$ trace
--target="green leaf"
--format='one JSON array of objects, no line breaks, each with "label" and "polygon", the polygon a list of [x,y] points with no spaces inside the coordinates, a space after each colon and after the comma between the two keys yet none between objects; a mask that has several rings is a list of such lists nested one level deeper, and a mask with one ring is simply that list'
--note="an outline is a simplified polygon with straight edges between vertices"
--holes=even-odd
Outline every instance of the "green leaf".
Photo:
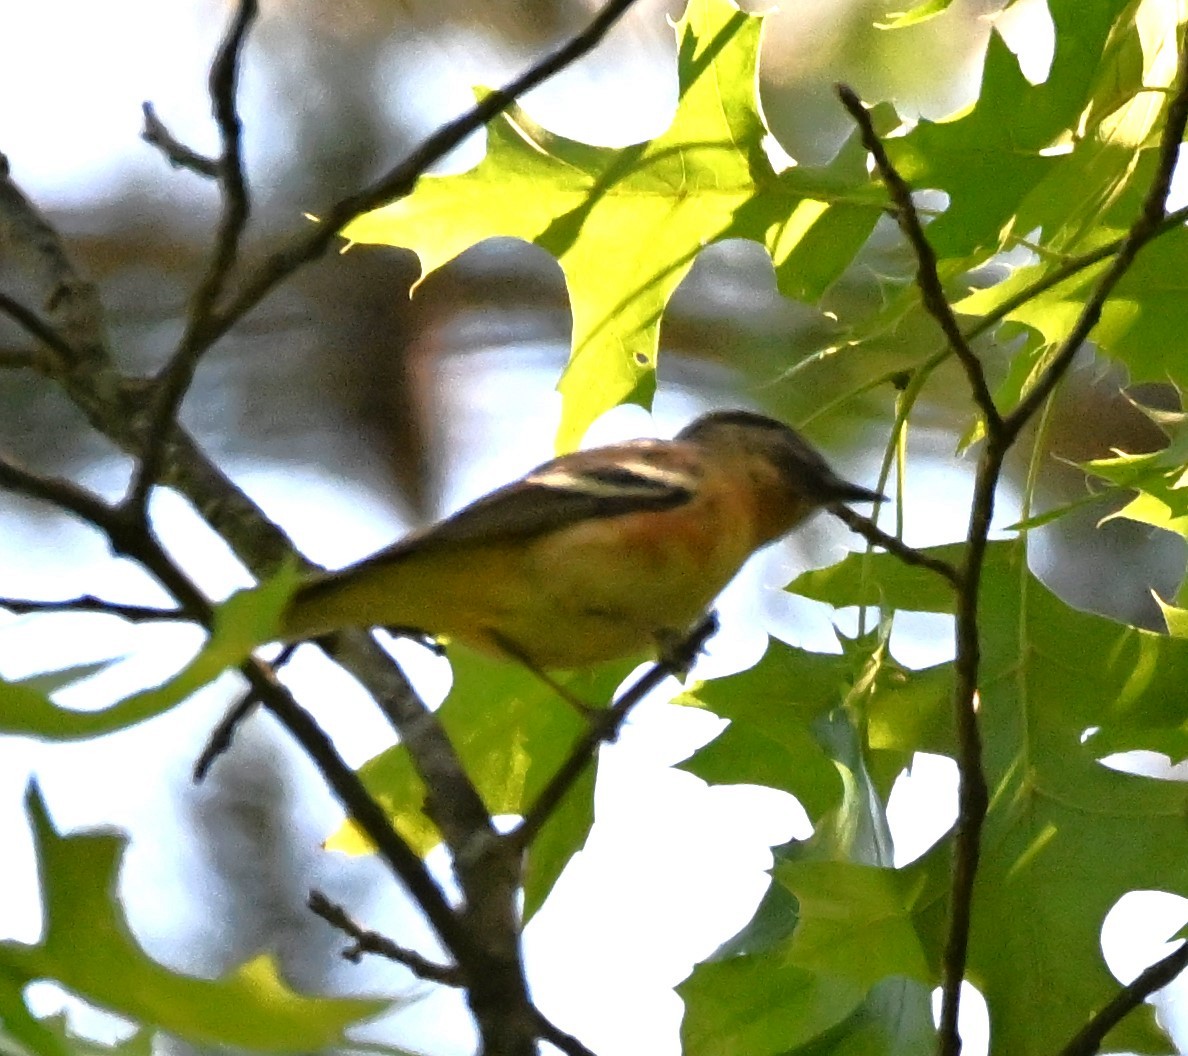
[{"label": "green leaf", "polygon": [[904,28],[928,21],[942,13],[951,5],[952,0],[925,0],[921,3],[904,11],[888,12],[884,17],[884,21],[876,23],[878,28],[889,29],[895,29]]},{"label": "green leaf", "polygon": [[871,990],[865,1001],[845,1020],[805,1045],[789,1051],[785,1056],[911,1056],[930,1051],[935,1047],[935,1031],[932,1018],[931,987],[914,980],[899,978],[890,978],[877,983]]},{"label": "green leaf", "polygon": [[790,168],[777,174],[763,145],[768,131],[755,94],[762,19],[744,14],[729,0],[692,0],[677,25],[679,102],[670,128],[654,140],[619,149],[592,147],[546,131],[515,106],[488,126],[487,156],[474,169],[459,175],[422,178],[409,196],[355,220],[342,232],[350,241],[408,246],[417,252],[426,276],[476,242],[498,236],[518,237],[542,247],[558,259],[565,276],[574,319],[570,362],[559,384],[564,409],[557,446],[573,448],[595,417],[623,401],[649,406],[654,390],[660,320],[668,300],[705,246],[729,238],[748,238],[768,247],[782,293],[814,298],[840,275],[877,221],[883,194],[866,173],[864,153],[854,144],[825,169]]},{"label": "green leaf", "polygon": [[885,636],[877,634],[853,641],[843,640],[843,655],[817,654],[772,639],[760,663],[744,672],[693,687],[676,702],[704,707],[731,722],[727,729],[680,767],[713,784],[756,783],[794,794],[815,824],[841,803],[847,775],[857,764],[857,755],[841,754],[831,729],[831,712],[845,704],[867,725],[869,752],[866,760],[879,795],[886,797],[897,775],[908,766],[914,751],[949,751],[951,744],[951,673],[947,665],[917,672],[898,664],[887,652]]},{"label": "green leaf", "polygon": [[1168,632],[1172,637],[1180,639],[1188,639],[1188,610],[1165,602],[1156,594],[1155,599],[1159,605],[1167,626]]},{"label": "green leaf", "polygon": [[[163,1030],[198,1045],[228,1046],[275,1052],[305,1052],[345,1043],[344,1029],[385,1009],[388,1001],[308,997],[292,992],[280,978],[271,957],[263,954],[222,979],[208,981],[175,973],[150,960],[132,936],[115,896],[118,869],[126,841],[111,834],[89,833],[63,837],[53,828],[38,790],[32,785],[26,799],[40,870],[45,922],[42,940],[34,945],[0,941],[0,972],[7,981],[54,980],[94,1004],[132,1018],[146,1027]],[[47,1028],[35,1033],[18,1017],[15,1024],[25,1042],[42,1051]]]},{"label": "green leaf", "polygon": [[[969,977],[984,993],[991,1012],[992,1052],[1024,1056],[1055,1051],[1118,990],[1100,955],[1100,928],[1107,911],[1127,891],[1152,888],[1188,895],[1188,834],[1183,825],[1183,790],[1178,784],[1113,771],[1096,760],[1120,749],[1147,747],[1180,757],[1188,753],[1188,720],[1184,716],[1182,687],[1188,682],[1188,642],[1140,630],[1068,608],[1028,571],[1022,541],[991,543],[987,555],[979,609],[983,665],[979,686],[984,762],[992,796],[974,902]],[[890,606],[948,611],[925,569],[910,569],[881,553],[865,561],[855,556],[811,579],[812,593],[838,606],[882,596]],[[1107,1047],[1148,1052],[1159,1036],[1146,1007],[1120,1024]],[[939,901],[934,913],[920,917],[925,949],[936,947],[944,918]],[[923,861],[933,886],[946,884],[948,855],[932,854]],[[930,551],[951,560],[957,555],[951,546]]]},{"label": "green leaf", "polygon": [[[450,645],[450,659],[455,681],[448,697],[436,713],[464,768],[492,815],[523,815],[530,807],[588,727],[582,715],[537,676],[517,664],[487,658],[457,645]],[[594,764],[579,781],[533,843],[525,864],[525,917],[530,917],[540,906],[570,858],[583,845],[593,820]],[[360,777],[403,836],[422,855],[440,843],[440,834],[422,810],[427,792],[404,746],[397,745],[372,758],[359,769]],[[607,703],[634,664],[614,663],[582,672],[554,674],[554,679],[578,700],[595,707]],[[349,823],[330,842],[331,847],[356,853],[371,851],[366,838]]]},{"label": "green leaf", "polygon": [[[928,226],[928,235],[942,262],[1004,248],[1012,235],[1026,235],[1040,227],[1051,250],[1064,252],[1099,228],[1103,211],[1118,204],[1125,192],[1146,174],[1140,168],[1162,120],[1163,99],[1149,88],[1169,83],[1166,41],[1175,41],[1175,11],[1145,4],[1140,18],[1135,0],[1053,0],[1047,5],[1055,24],[1057,45],[1051,70],[1044,84],[1029,85],[1006,45],[993,33],[989,39],[978,100],[967,112],[941,122],[923,120],[907,136],[887,140],[888,151],[902,175],[917,189],[935,188],[949,195],[947,211]],[[916,9],[925,15],[936,4]]]},{"label": "green leaf", "polygon": [[899,976],[933,984],[937,979],[916,933],[913,915],[925,900],[927,875],[921,868],[897,870],[842,861],[791,860],[778,865],[773,876],[795,896],[800,908],[800,922],[791,945],[791,955],[797,964],[823,976],[859,981],[868,990],[886,977]]},{"label": "green leaf", "polygon": [[66,1014],[56,1014],[39,1020],[31,1016],[21,999],[19,989],[14,992],[15,1001],[11,1003],[3,996],[4,986],[0,983],[0,1052],[7,1056],[116,1056],[153,1056],[153,1031],[138,1030],[125,1040],[109,1045],[75,1034],[70,1028]]},{"label": "green leaf", "polygon": [[99,710],[83,712],[61,708],[50,699],[48,692],[91,676],[98,668],[94,665],[43,674],[20,682],[0,682],[0,733],[31,736],[50,741],[69,741],[104,735],[156,717],[181,702],[228,670],[243,663],[260,644],[275,638],[280,617],[300,578],[294,567],[288,567],[260,588],[239,592],[217,608],[212,634],[196,655],[178,674],[154,689],[142,691]]},{"label": "green leaf", "polygon": [[[926,989],[882,984],[885,976],[913,976],[927,984],[936,976],[916,932],[915,912],[938,901],[937,891],[926,892],[927,874],[919,869],[898,872],[878,866],[891,858],[883,800],[868,775],[852,714],[862,723],[864,707],[880,695],[887,627],[874,634],[847,644],[843,657],[816,657],[775,643],[758,668],[704,687],[715,703],[751,700],[745,716],[762,727],[788,708],[794,721],[811,723],[818,756],[828,761],[837,774],[840,791],[816,819],[812,839],[776,849],[775,881],[750,924],[700,966],[679,990],[687,1008],[683,1037],[687,1054],[782,1053],[869,1035],[872,1009],[892,1006],[906,1014],[923,1009],[923,1021],[913,1014],[906,1036],[887,1024],[887,1045],[932,1034]],[[806,676],[817,678],[820,706],[799,706]],[[800,793],[795,760],[776,785]],[[741,681],[736,694],[724,694],[724,686]],[[772,993],[788,994],[788,998],[769,1005]],[[846,701],[823,714],[820,708]]]},{"label": "green leaf", "polygon": [[[953,614],[955,595],[951,585],[935,573],[894,560],[887,562],[879,555],[852,554],[838,564],[800,575],[787,586],[788,591],[838,607],[854,605],[869,606],[883,606],[889,609]],[[953,544],[948,546],[930,548],[928,552],[951,563],[959,564],[963,558],[964,544]],[[873,561],[877,564],[877,575],[867,574],[868,568],[874,571],[875,566],[866,564]]]},{"label": "green leaf", "polygon": [[1188,538],[1188,416],[1182,412],[1163,412],[1137,405],[1167,434],[1169,441],[1166,447],[1154,452],[1139,454],[1117,453],[1114,457],[1089,461],[1081,464],[1087,473],[1108,481],[1118,489],[1133,489],[1139,493],[1123,507],[1109,514],[1102,521],[1123,518],[1147,524]]},{"label": "green leaf", "polygon": [[1016,59],[996,35],[990,35],[980,93],[975,106],[962,118],[941,123],[923,120],[907,136],[888,140],[886,146],[893,163],[914,188],[944,190],[949,196],[949,208],[927,226],[928,237],[940,257],[962,257],[973,252],[999,248],[1002,232],[1008,228],[1022,201],[1056,163],[1056,159],[1039,155],[1039,150],[1048,145],[1046,137],[1038,140],[1019,122],[1035,89],[1022,76]]},{"label": "green leaf", "polygon": [[[1188,262],[1188,231],[1176,227],[1145,248],[1104,306],[1101,319],[1091,335],[1096,345],[1104,353],[1124,363],[1133,383],[1170,380],[1182,388],[1188,387],[1188,282],[1184,278]],[[1051,345],[1059,343],[1072,327],[1091,289],[1108,263],[1098,263],[1013,310],[1006,318],[1033,328]],[[1008,283],[973,295],[956,306],[959,311],[973,313],[990,310],[1012,293],[1045,276],[1048,268],[1037,266],[1019,271]],[[1108,242],[1118,232],[1102,228],[1093,243]]]},{"label": "green leaf", "polygon": [[[888,1046],[871,1052],[897,1051],[893,1044],[932,1038],[928,988],[936,978],[915,932],[915,913],[936,899],[926,888],[929,877],[921,867],[898,871],[821,857],[838,849],[816,841],[778,849],[774,884],[751,925],[702,965],[677,989],[687,1008],[681,1035],[686,1056],[762,1056],[794,1052],[832,1052],[831,1045],[877,1033]],[[911,1018],[901,1031],[891,1020],[876,1028],[869,1020],[874,1010],[891,1007]],[[907,977],[915,977],[920,985],[904,987]]]},{"label": "green leaf", "polygon": [[711,783],[754,783],[785,790],[798,798],[814,821],[839,804],[843,793],[842,776],[813,731],[813,723],[840,705],[852,674],[850,662],[845,657],[814,654],[772,639],[760,663],[746,671],[699,685],[678,699],[679,703],[701,706],[730,721],[730,726],[680,767]]}]

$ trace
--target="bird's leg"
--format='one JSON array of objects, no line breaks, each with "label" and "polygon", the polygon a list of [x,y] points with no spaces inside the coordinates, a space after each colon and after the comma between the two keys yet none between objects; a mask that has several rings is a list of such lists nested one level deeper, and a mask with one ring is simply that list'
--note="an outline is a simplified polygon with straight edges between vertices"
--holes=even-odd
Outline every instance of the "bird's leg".
[{"label": "bird's leg", "polygon": [[509,657],[522,665],[570,705],[588,722],[601,710],[582,701],[570,692],[548,673],[535,664],[523,649],[515,642],[493,629],[487,628],[487,636]]},{"label": "bird's leg", "polygon": [[691,630],[676,631],[671,629],[662,629],[656,633],[659,661],[677,677],[683,681],[693,664],[704,649],[706,642],[719,630],[719,622],[716,612],[711,611]]}]

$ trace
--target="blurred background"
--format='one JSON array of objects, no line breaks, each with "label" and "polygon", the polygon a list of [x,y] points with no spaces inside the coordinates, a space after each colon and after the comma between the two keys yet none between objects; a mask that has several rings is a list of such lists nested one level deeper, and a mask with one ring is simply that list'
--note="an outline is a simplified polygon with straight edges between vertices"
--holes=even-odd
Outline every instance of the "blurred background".
[{"label": "blurred background", "polygon": [[[553,387],[567,356],[569,315],[560,269],[542,250],[506,239],[477,246],[408,295],[420,269],[410,252],[362,247],[315,262],[278,290],[207,355],[182,417],[201,444],[319,562],[342,566],[549,457],[560,409]],[[157,722],[102,741],[65,747],[0,742],[0,836],[9,847],[29,846],[17,805],[29,774],[39,774],[60,825],[120,824],[135,833],[122,884],[138,934],[153,955],[189,972],[222,972],[262,948],[276,949],[294,986],[396,990],[416,1000],[384,1038],[439,1052],[469,1052],[469,1025],[452,995],[420,999],[422,987],[385,965],[340,965],[340,940],[302,909],[306,888],[321,885],[370,924],[413,944],[425,931],[374,863],[323,855],[318,846],[340,817],[310,768],[264,720],[256,720],[202,789],[189,786],[188,765],[234,690],[220,683]],[[175,343],[218,216],[214,186],[169,164],[138,138],[146,98],[177,137],[204,153],[217,149],[204,80],[230,9],[212,0],[0,0],[0,143],[17,183],[43,207],[101,290],[120,367],[133,375],[156,371]],[[807,832],[803,812],[784,795],[752,789],[712,789],[667,767],[716,733],[715,719],[658,705],[640,710],[623,742],[604,754],[596,832],[526,936],[535,987],[545,1011],[600,1052],[676,1053],[680,1005],[669,988],[745,920],[765,888],[769,845]],[[587,0],[339,0],[267,0],[247,49],[240,105],[255,210],[244,257],[256,260],[323,207],[392,165],[430,130],[470,106],[472,85],[498,85],[584,24],[595,6]],[[703,252],[664,319],[655,416],[624,407],[597,423],[587,442],[671,432],[708,405],[753,405],[800,424],[849,476],[873,484],[894,410],[891,386],[833,406],[834,399],[937,337],[908,325],[859,361],[839,355],[787,373],[842,326],[864,318],[913,267],[888,223],[819,307],[783,301],[761,246],[726,242]],[[974,99],[987,35],[1001,31],[1034,81],[1042,79],[1051,55],[1051,27],[1042,1],[956,0],[942,16],[915,28],[885,32],[888,0],[796,0],[768,16],[759,87],[769,125],[786,151],[805,165],[826,162],[851,130],[831,86],[845,80],[867,99],[893,99],[905,120],[949,115]],[[536,121],[569,137],[616,147],[660,134],[676,103],[674,3],[641,0],[597,51],[522,101]],[[1038,571],[1072,603],[1154,627],[1151,586],[1172,597],[1184,566],[1180,540],[1119,520],[1095,527],[1109,508],[1096,503],[1042,532],[1033,557]],[[140,574],[111,557],[91,534],[42,508],[0,497],[0,594],[51,598],[89,592],[121,600],[162,600]],[[195,643],[188,628],[127,629],[96,618],[55,617],[51,639],[31,619],[0,617],[0,674],[14,678],[68,661],[127,656],[88,688],[104,699],[168,673]],[[835,525],[816,524],[749,571],[724,604],[739,617],[710,653],[706,674],[741,668],[758,657],[768,628],[797,643],[829,648],[832,619],[775,591],[799,569],[837,559],[846,541]],[[1064,387],[1042,455],[1041,506],[1084,496],[1084,478],[1065,462],[1157,447],[1165,440],[1119,391],[1124,380],[1088,358]],[[0,445],[33,466],[117,495],[129,468],[41,378],[9,370],[0,393]],[[970,466],[952,454],[970,423],[963,379],[942,369],[913,420],[909,543],[945,542],[963,535]],[[919,854],[949,824],[952,771],[925,759],[895,805],[901,861]],[[181,501],[165,496],[153,507],[164,534],[214,594],[245,584],[245,574]],[[355,764],[390,736],[343,680],[307,659],[315,706]],[[30,939],[38,932],[35,880],[27,857],[0,903],[0,932]],[[948,627],[922,622],[896,640],[905,663],[935,663],[949,657]],[[445,692],[446,670],[407,647],[428,695]],[[436,170],[463,171],[483,155],[476,135]],[[0,347],[25,347],[21,335],[0,318]],[[998,522],[1009,525],[1019,505],[1007,495]],[[60,656],[64,635],[78,656]],[[63,1001],[47,989],[45,1010]]]}]

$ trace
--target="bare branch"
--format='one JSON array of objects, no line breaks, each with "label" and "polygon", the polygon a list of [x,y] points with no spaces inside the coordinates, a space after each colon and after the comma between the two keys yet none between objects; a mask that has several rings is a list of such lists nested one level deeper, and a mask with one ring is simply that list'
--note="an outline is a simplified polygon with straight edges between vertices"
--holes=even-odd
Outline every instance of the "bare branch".
[{"label": "bare branch", "polygon": [[56,231],[11,179],[7,158],[0,153],[0,246],[9,258],[17,262],[46,292],[44,303],[50,318],[45,322],[6,296],[3,310],[70,363],[93,363],[103,355],[105,339],[102,320],[102,308],[93,284],[83,279],[75,269]]},{"label": "bare branch", "polygon": [[180,609],[117,603],[90,595],[84,595],[74,598],[54,601],[0,597],[0,607],[20,615],[58,613],[91,613],[113,616],[129,622],[194,621],[197,617]]},{"label": "bare branch", "polygon": [[959,587],[961,583],[960,574],[956,568],[947,562],[929,555],[906,544],[902,540],[883,531],[870,519],[861,515],[844,505],[838,504],[829,507],[829,511],[845,523],[851,530],[867,539],[872,545],[877,546],[893,554],[906,564],[926,568],[945,578],[953,587]]},{"label": "bare branch", "polygon": [[[371,797],[354,771],[347,765],[315,720],[296,702],[267,665],[253,658],[240,665],[255,699],[259,699],[296,738],[354,820],[411,893],[450,951],[463,962],[467,955],[476,960],[473,943],[419,857],[391,825],[381,806]],[[171,593],[182,607],[209,628],[214,619],[211,603],[173,561],[141,518],[129,515],[125,506],[113,507],[70,482],[38,475],[0,456],[0,486],[49,503],[74,514],[106,535],[114,552],[134,558]]]},{"label": "bare branch", "polygon": [[157,148],[174,168],[184,169],[209,179],[217,179],[219,175],[219,161],[201,154],[184,144],[173,135],[158,116],[151,102],[146,101],[141,105],[145,123],[140,136],[144,141]]},{"label": "bare branch", "polygon": [[1059,1053],[1058,1056],[1094,1056],[1099,1050],[1107,1034],[1124,1018],[1155,992],[1174,981],[1188,965],[1188,943],[1182,942],[1175,950],[1146,969],[1129,984],[1121,989],[1117,995],[1090,1020]]},{"label": "bare branch", "polygon": [[[353,939],[353,945],[342,951],[342,957],[356,964],[367,954],[378,955],[405,966],[419,978],[455,988],[465,986],[465,981],[458,968],[433,962],[416,952],[400,945],[381,933],[365,928],[356,922],[341,905],[332,901],[322,892],[316,889],[310,892],[307,902],[308,908],[330,925]],[[569,1056],[594,1056],[593,1052],[576,1038],[557,1027],[533,1005],[532,1010],[538,1036]]]},{"label": "bare branch", "polygon": [[0,292],[0,310],[59,357],[64,365],[71,363],[75,357],[74,349],[59,332],[36,313],[5,293]]},{"label": "bare branch", "polygon": [[27,369],[41,372],[45,370],[44,357],[30,350],[0,348],[0,369],[9,370]]},{"label": "bare branch", "polygon": [[[248,692],[231,705],[209,736],[206,744],[192,768],[192,780],[197,784],[204,780],[214,762],[229,750],[239,727],[253,712],[259,700],[255,694]],[[294,643],[285,647],[271,664],[271,668],[274,672],[284,667],[301,643]]]},{"label": "bare branch", "polygon": [[240,60],[247,34],[258,13],[257,0],[239,0],[234,16],[210,69],[209,86],[212,107],[223,145],[217,168],[222,200],[222,214],[210,262],[192,298],[186,330],[172,359],[157,379],[144,451],[126,502],[131,507],[144,510],[150,490],[160,477],[170,433],[175,427],[177,413],[192,381],[202,354],[211,343],[202,339],[209,319],[235,265],[240,241],[248,220],[250,202],[244,173],[241,145],[241,127],[236,100]]},{"label": "bare branch", "polygon": [[104,531],[114,515],[113,508],[91,493],[64,479],[44,476],[27,469],[6,456],[0,455],[0,488],[42,501],[73,514],[82,520]]},{"label": "bare branch", "polygon": [[972,917],[974,887],[980,862],[981,838],[989,801],[977,707],[977,689],[980,670],[980,645],[978,619],[978,599],[996,488],[1005,451],[988,442],[979,465],[956,608],[956,653],[954,661],[954,722],[957,740],[957,762],[959,774],[958,815],[954,833],[948,928],[942,956],[942,998],[939,1025],[938,1050],[941,1056],[959,1056],[961,1045],[958,1022],[961,987],[965,974]]},{"label": "bare branch", "polygon": [[461,973],[456,967],[438,964],[413,951],[399,945],[381,933],[361,927],[342,906],[332,901],[320,891],[314,889],[309,895],[306,906],[330,925],[350,937],[355,943],[341,953],[344,958],[358,964],[366,954],[376,954],[408,967],[419,978],[453,987],[460,987],[465,984]]},{"label": "bare branch", "polygon": [[419,177],[467,137],[511,106],[516,99],[591,51],[636,0],[609,0],[587,26],[556,51],[537,62],[501,89],[494,91],[461,116],[444,125],[426,139],[418,149],[370,185],[332,205],[316,225],[264,261],[244,282],[237,295],[222,311],[213,315],[203,336],[204,344],[214,343],[280,283],[304,265],[320,257],[332,245],[339,231],[358,216],[409,193]]},{"label": "bare branch", "polygon": [[666,679],[683,671],[717,629],[717,618],[711,614],[693,631],[685,645],[688,653],[678,658],[663,660],[653,665],[607,710],[591,712],[589,727],[527,812],[521,824],[506,837],[520,850],[527,848],[552,816],[587,768],[601,744],[615,740],[622,725],[632,708]]},{"label": "bare branch", "polygon": [[896,220],[912,247],[918,262],[917,279],[925,307],[937,322],[966,373],[974,400],[985,421],[987,432],[992,435],[1001,426],[1002,421],[987,383],[981,362],[967,341],[947,300],[938,274],[936,254],[926,236],[911,196],[911,189],[893,165],[874,127],[869,113],[855,92],[846,85],[838,84],[837,91],[839,97],[858,125],[864,146],[871,155],[895,206]]}]

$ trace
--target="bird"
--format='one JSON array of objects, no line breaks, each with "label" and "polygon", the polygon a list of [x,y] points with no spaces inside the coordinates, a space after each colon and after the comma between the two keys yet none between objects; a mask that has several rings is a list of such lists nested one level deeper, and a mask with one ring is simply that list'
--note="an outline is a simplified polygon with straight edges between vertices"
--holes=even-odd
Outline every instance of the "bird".
[{"label": "bird", "polygon": [[293,643],[345,629],[382,627],[457,641],[483,653],[521,662],[538,671],[568,671],[651,652],[664,660],[687,636],[752,553],[789,532],[818,510],[853,502],[881,502],[885,496],[839,477],[811,444],[783,422],[749,410],[718,410],[698,417],[669,440],[641,439],[564,454],[480,498],[455,513],[342,570],[319,575],[299,587],[282,617],[282,639]]}]

